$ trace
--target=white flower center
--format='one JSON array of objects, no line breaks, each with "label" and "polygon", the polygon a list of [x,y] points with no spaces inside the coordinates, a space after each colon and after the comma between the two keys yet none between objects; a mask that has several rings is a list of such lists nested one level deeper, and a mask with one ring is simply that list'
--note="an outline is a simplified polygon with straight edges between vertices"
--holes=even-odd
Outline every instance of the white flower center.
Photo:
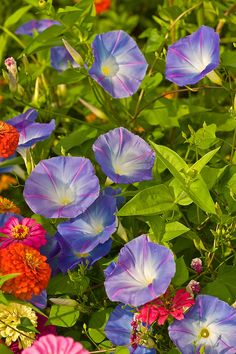
[{"label": "white flower center", "polygon": [[101,66],[101,71],[104,76],[110,77],[115,76],[119,69],[119,68],[114,57],[111,56],[104,61]]}]

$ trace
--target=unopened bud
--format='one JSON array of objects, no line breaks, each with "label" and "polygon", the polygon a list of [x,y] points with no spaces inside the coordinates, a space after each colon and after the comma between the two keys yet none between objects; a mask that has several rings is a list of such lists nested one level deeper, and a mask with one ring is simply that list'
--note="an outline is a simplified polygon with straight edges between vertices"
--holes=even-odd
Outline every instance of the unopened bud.
[{"label": "unopened bud", "polygon": [[194,258],[193,260],[192,258],[191,264],[191,268],[197,272],[199,274],[201,273],[203,269],[202,268],[202,262],[200,258]]},{"label": "unopened bud", "polygon": [[74,60],[79,66],[83,66],[84,64],[84,62],[80,54],[69,44],[66,40],[62,39],[64,45],[66,49]]},{"label": "unopened bud", "polygon": [[214,70],[212,71],[206,75],[210,80],[211,81],[216,84],[220,86],[222,86],[222,81],[218,74],[216,74],[216,73]]},{"label": "unopened bud", "polygon": [[17,90],[18,80],[17,76],[18,76],[17,64],[13,57],[10,57],[6,59],[5,62],[4,61],[6,67],[9,74],[8,73],[9,85],[10,89],[15,92]]},{"label": "unopened bud", "polygon": [[194,280],[191,280],[186,287],[186,291],[188,292],[193,296],[195,294],[199,294],[201,289],[200,287],[200,283]]}]

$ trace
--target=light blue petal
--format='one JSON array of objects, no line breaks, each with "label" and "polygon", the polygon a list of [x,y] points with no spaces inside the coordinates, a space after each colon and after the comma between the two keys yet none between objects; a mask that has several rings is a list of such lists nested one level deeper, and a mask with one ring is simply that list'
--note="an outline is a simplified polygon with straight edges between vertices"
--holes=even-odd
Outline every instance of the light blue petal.
[{"label": "light blue petal", "polygon": [[175,264],[172,252],[167,248],[149,241],[146,235],[142,235],[127,243],[121,250],[116,267],[106,276],[105,287],[108,297],[113,301],[117,301],[134,306],[140,306],[152,300],[165,293],[166,290],[169,285],[171,280],[175,273]]},{"label": "light blue petal", "polygon": [[96,161],[100,164],[103,171],[110,179],[117,183],[132,183],[140,181],[152,179],[152,169],[154,162],[155,154],[148,144],[143,139],[124,128],[120,127],[112,130],[107,133],[100,136],[93,145],[93,149]]}]

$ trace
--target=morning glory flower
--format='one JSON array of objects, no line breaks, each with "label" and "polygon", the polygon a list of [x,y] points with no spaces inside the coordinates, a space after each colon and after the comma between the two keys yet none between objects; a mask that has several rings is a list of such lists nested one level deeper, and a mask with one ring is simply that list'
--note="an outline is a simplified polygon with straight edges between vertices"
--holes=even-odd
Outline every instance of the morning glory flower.
[{"label": "morning glory flower", "polygon": [[101,195],[84,213],[69,221],[62,223],[58,225],[58,231],[60,234],[71,246],[76,252],[85,253],[91,252],[98,244],[104,244],[110,237],[115,231],[117,226],[117,220],[115,215],[116,209],[116,203],[115,199],[111,196]]},{"label": "morning glory flower", "polygon": [[60,156],[40,161],[26,181],[23,194],[26,202],[33,212],[49,218],[73,218],[84,212],[97,198],[99,194],[99,183],[98,179],[94,173],[94,169],[89,159],[80,157],[68,157]]},{"label": "morning glory flower", "polygon": [[62,273],[66,273],[68,270],[72,270],[79,264],[85,264],[89,267],[93,265],[97,261],[108,254],[111,248],[112,244],[112,238],[108,239],[105,243],[101,244],[101,243],[96,246],[91,252],[85,253],[76,252],[74,248],[67,242],[62,238],[60,234],[57,233],[55,237],[59,245],[61,250],[57,256],[58,262],[58,267]]},{"label": "morning glory flower", "polygon": [[111,301],[117,301],[134,306],[140,306],[152,300],[165,293],[176,270],[173,253],[168,248],[149,241],[148,237],[146,235],[142,235],[127,243],[120,251],[117,263],[111,263],[105,271],[106,280],[105,281],[105,289],[108,296]]},{"label": "morning glory flower", "polygon": [[205,26],[201,26],[197,31],[185,37],[168,47],[166,62],[166,79],[175,83],[180,86],[195,84],[212,71],[219,65],[219,35],[212,28]]},{"label": "morning glory flower", "polygon": [[114,345],[121,346],[125,346],[129,348],[130,353],[139,354],[155,354],[156,352],[154,348],[149,346],[154,344],[152,339],[148,335],[147,326],[142,326],[141,322],[136,321],[136,317],[135,310],[128,306],[122,308],[122,305],[118,305],[111,314],[105,327],[104,331],[109,340],[111,340]]},{"label": "morning glory flower", "polygon": [[169,335],[171,339],[183,354],[192,354],[197,353],[214,354],[212,353],[222,354],[227,353],[232,354],[236,354],[236,310],[225,302],[215,297],[207,295],[200,295],[196,297],[196,302],[186,314],[184,319],[179,321],[174,321],[174,323],[169,326]]},{"label": "morning glory flower", "polygon": [[94,152],[96,161],[99,163],[104,173],[113,181],[117,183],[132,183],[146,180],[150,180],[153,178],[152,173],[155,157],[155,153],[143,139],[124,128],[120,127],[112,130],[105,134],[99,136],[99,137],[92,146]]},{"label": "morning glory flower", "polygon": [[61,46],[55,46],[57,47],[52,47],[50,51],[50,58],[51,66],[55,69],[60,72],[66,70],[68,67],[68,62],[70,62],[73,68],[79,67],[79,66],[74,60],[71,56],[70,54],[65,47]]},{"label": "morning glory flower", "polygon": [[57,21],[56,21],[48,19],[44,19],[40,20],[32,20],[22,25],[16,29],[15,33],[21,35],[26,35],[33,36],[34,32],[36,31],[39,33],[43,32],[45,30],[53,25],[62,25]]},{"label": "morning glory flower", "polygon": [[136,43],[126,32],[121,30],[117,31],[112,31],[97,35],[92,44],[92,48],[94,56],[94,62],[88,74],[113,97],[116,98],[120,98],[132,96],[138,89],[145,75],[147,67],[147,63],[143,55],[139,49]]},{"label": "morning glory flower", "polygon": [[36,123],[35,121],[37,117],[38,113],[35,109],[29,109],[24,113],[13,118],[7,121],[8,124],[16,128],[20,135],[18,144],[17,148],[17,152],[21,154],[24,157],[28,148],[32,146],[37,142],[42,141],[46,139],[51,135],[55,128],[55,120],[53,119],[48,123]]}]

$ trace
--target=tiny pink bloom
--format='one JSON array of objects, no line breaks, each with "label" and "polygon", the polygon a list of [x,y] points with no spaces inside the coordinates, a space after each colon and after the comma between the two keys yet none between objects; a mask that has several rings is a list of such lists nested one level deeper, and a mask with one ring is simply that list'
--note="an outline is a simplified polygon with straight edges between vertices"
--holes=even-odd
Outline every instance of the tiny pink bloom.
[{"label": "tiny pink bloom", "polygon": [[44,354],[48,353],[59,354],[89,354],[89,352],[85,349],[83,347],[79,342],[75,342],[71,337],[56,336],[52,334],[48,334],[39,338],[39,340],[36,340],[31,347],[23,350],[22,354]]},{"label": "tiny pink bloom", "polygon": [[200,283],[194,280],[191,280],[186,287],[187,292],[188,292],[193,295],[194,294],[199,294],[201,289],[200,284]]},{"label": "tiny pink bloom", "polygon": [[39,224],[33,219],[29,218],[24,218],[20,220],[16,217],[11,217],[0,229],[0,233],[4,234],[0,236],[0,248],[6,248],[9,244],[17,242],[18,243],[22,243],[26,245],[30,246],[38,250],[41,246],[46,244],[46,230]]},{"label": "tiny pink bloom", "polygon": [[200,258],[194,258],[193,260],[192,258],[191,264],[191,268],[197,272],[199,274],[201,273],[203,269],[202,266],[202,262]]}]

